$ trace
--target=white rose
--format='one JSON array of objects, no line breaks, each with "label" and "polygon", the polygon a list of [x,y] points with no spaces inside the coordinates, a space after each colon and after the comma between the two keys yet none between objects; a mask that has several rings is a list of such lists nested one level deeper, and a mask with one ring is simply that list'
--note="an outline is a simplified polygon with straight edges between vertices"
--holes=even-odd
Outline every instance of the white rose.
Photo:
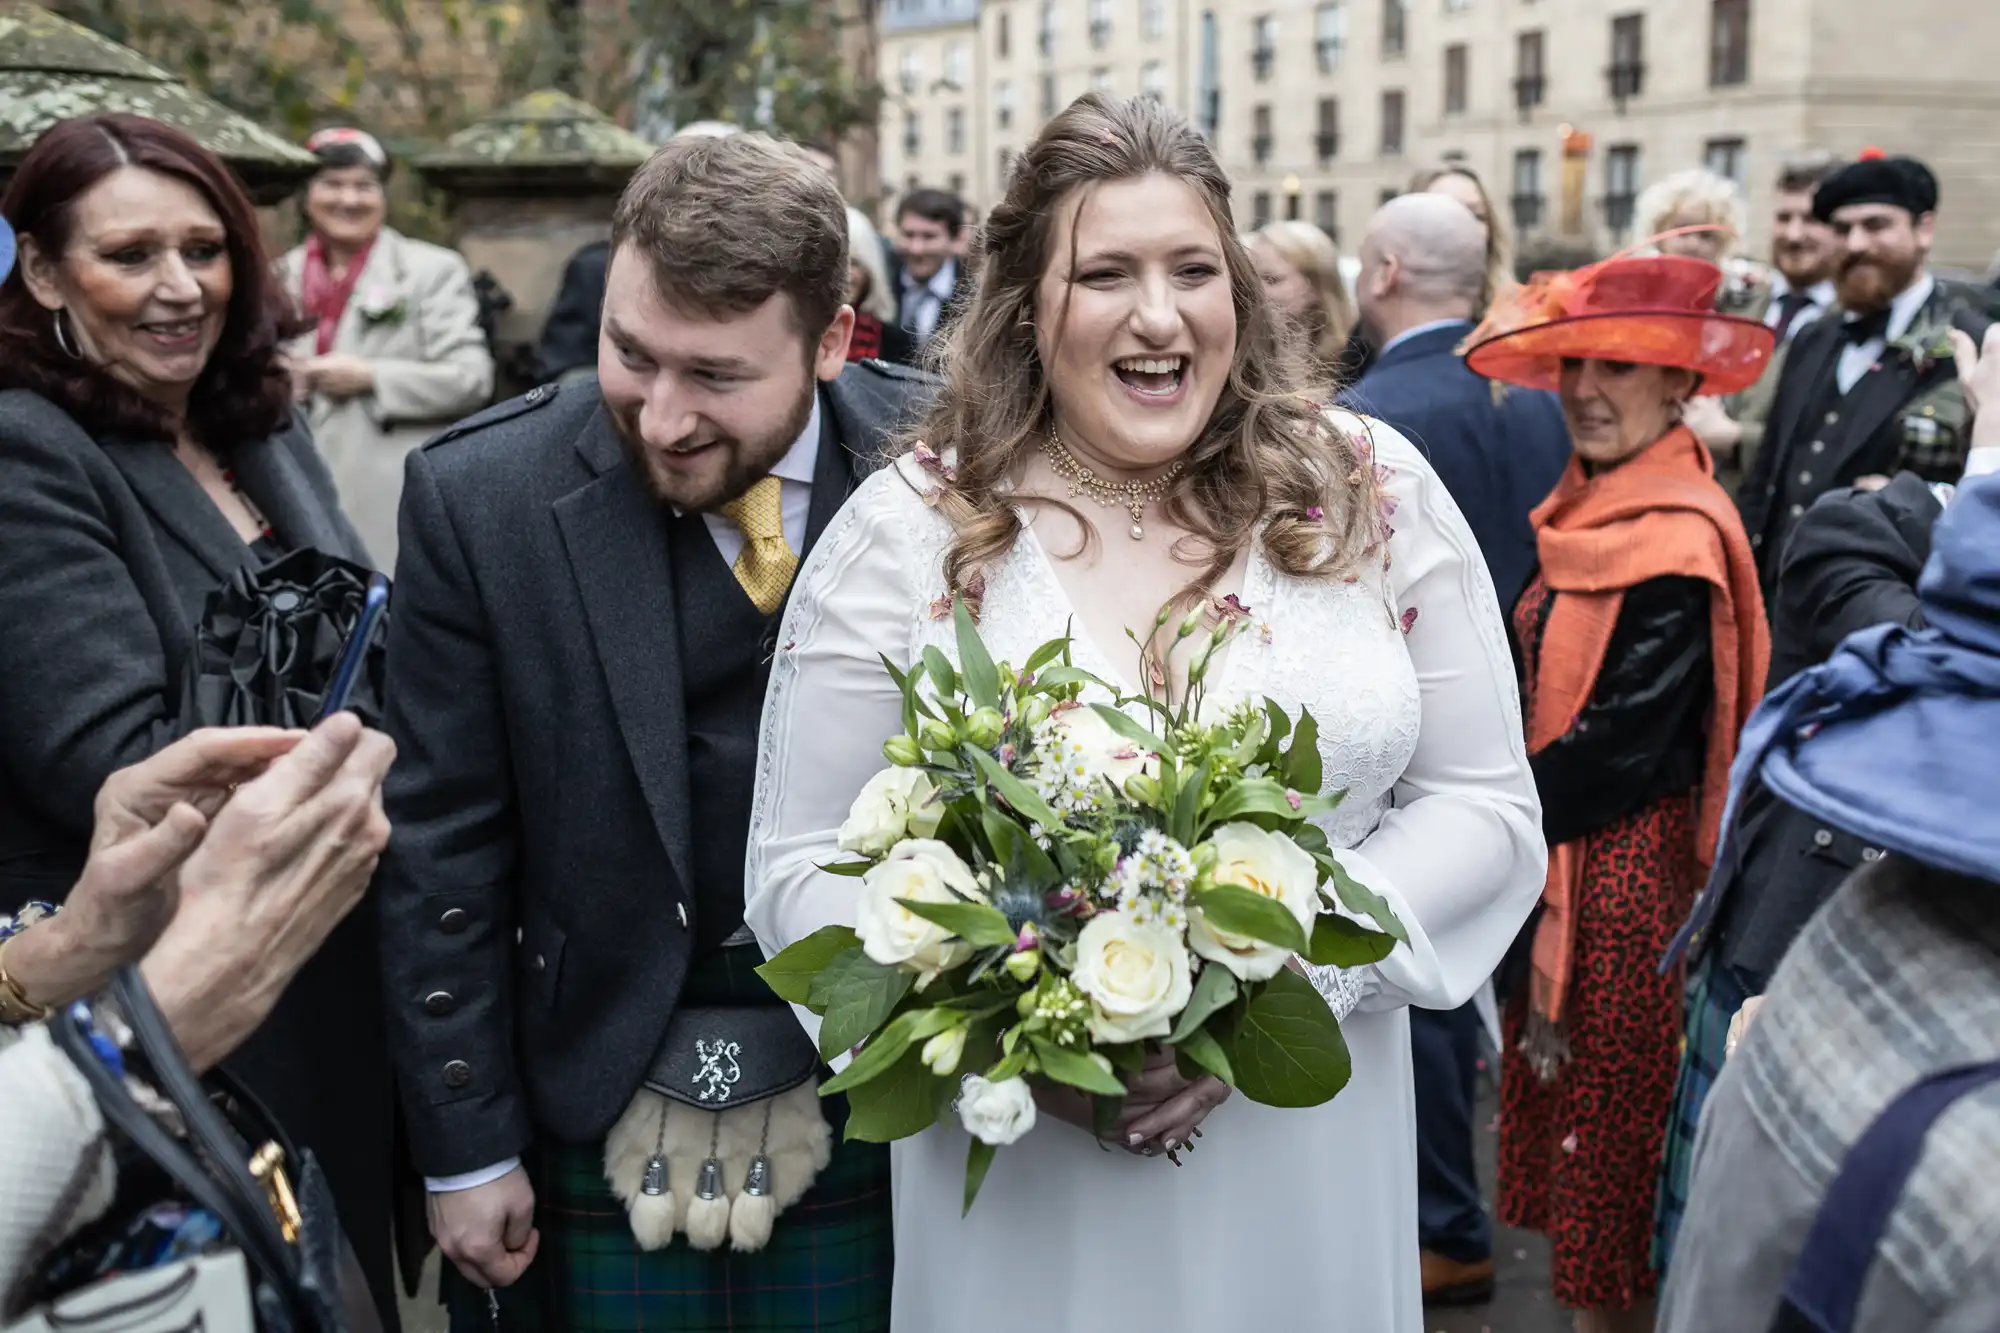
[{"label": "white rose", "polygon": [[869,959],[887,966],[903,966],[920,974],[925,985],[939,972],[963,962],[973,954],[973,947],[944,928],[911,912],[899,900],[955,904],[966,899],[985,901],[972,871],[945,843],[927,839],[911,839],[895,846],[884,861],[863,875],[855,930]]},{"label": "white rose", "polygon": [[1176,933],[1160,923],[1140,923],[1127,913],[1109,912],[1094,916],[1079,934],[1071,980],[1091,1001],[1089,1034],[1099,1042],[1116,1044],[1169,1034],[1174,1020],[1192,996],[1191,969],[1188,953]]},{"label": "white rose", "polygon": [[[1318,869],[1311,855],[1288,838],[1247,823],[1231,823],[1214,830],[1209,839],[1218,857],[1212,877],[1215,883],[1234,885],[1273,899],[1290,911],[1309,938],[1320,904]],[[1251,981],[1268,979],[1284,966],[1292,955],[1289,949],[1211,927],[1197,907],[1190,915],[1188,942],[1196,953],[1225,967],[1240,979]]]},{"label": "white rose", "polygon": [[1032,1093],[1024,1079],[1015,1076],[995,1083],[979,1075],[967,1075],[962,1082],[957,1106],[962,1125],[969,1134],[988,1145],[1004,1146],[1012,1144],[1029,1132],[1036,1122],[1037,1110]]},{"label": "white rose", "polygon": [[891,766],[872,776],[857,795],[838,834],[839,849],[873,858],[882,856],[906,836],[928,838],[935,834],[943,813],[942,803],[935,800],[936,790],[928,775],[919,769]]}]

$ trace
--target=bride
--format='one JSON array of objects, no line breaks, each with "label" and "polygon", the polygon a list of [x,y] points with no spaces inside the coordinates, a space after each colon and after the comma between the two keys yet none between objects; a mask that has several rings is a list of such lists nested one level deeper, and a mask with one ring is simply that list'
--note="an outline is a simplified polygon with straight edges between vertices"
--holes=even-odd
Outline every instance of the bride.
[{"label": "bride", "polygon": [[901,698],[877,657],[909,663],[931,644],[955,656],[949,591],[978,599],[982,631],[996,658],[1022,661],[1037,644],[1072,631],[1078,664],[1133,691],[1178,689],[1187,663],[1141,658],[1126,632],[1147,638],[1163,603],[1237,597],[1253,621],[1208,674],[1213,695],[1272,699],[1318,718],[1328,785],[1349,794],[1326,828],[1352,873],[1391,900],[1412,940],[1374,968],[1313,976],[1344,1027],[1353,1080],[1330,1105],[1287,1111],[1249,1103],[1210,1078],[1187,1084],[1164,1059],[1136,1078],[1113,1139],[1099,1143],[1083,1110],[1049,1091],[1038,1127],[1001,1157],[969,1217],[960,1217],[967,1141],[954,1123],[894,1145],[894,1327],[901,1333],[1093,1333],[1232,1328],[1414,1333],[1421,1327],[1408,1005],[1457,1006],[1488,976],[1540,893],[1545,859],[1510,657],[1486,568],[1462,519],[1419,453],[1380,423],[1323,415],[1307,400],[1230,217],[1227,180],[1201,136],[1157,102],[1090,96],[1055,118],[1025,154],[988,226],[976,295],[949,342],[947,382],[914,450],[857,490],[799,577],[772,672],[746,878],[747,918],[768,955],[830,923],[853,924],[856,883],[815,868],[836,858],[836,830],[900,721]]}]

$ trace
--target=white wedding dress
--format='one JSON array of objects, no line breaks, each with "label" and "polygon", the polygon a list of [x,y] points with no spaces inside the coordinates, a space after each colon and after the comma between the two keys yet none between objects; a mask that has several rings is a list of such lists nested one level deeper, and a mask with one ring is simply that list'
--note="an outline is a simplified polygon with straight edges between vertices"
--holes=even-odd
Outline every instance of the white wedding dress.
[{"label": "white wedding dress", "polygon": [[[1353,873],[1392,902],[1413,942],[1373,968],[1314,977],[1341,1020],[1354,1065],[1351,1084],[1328,1106],[1275,1110],[1232,1096],[1207,1121],[1196,1151],[1182,1165],[1101,1149],[1087,1133],[1049,1117],[998,1158],[969,1217],[960,1218],[967,1138],[954,1123],[894,1145],[895,1333],[1219,1333],[1420,1333],[1421,1323],[1408,1004],[1456,1007],[1486,979],[1537,899],[1545,871],[1539,807],[1523,746],[1514,669],[1485,564],[1459,512],[1415,448],[1379,423],[1341,418],[1347,429],[1372,433],[1396,503],[1390,565],[1351,582],[1292,580],[1252,552],[1241,596],[1256,627],[1227,648],[1213,691],[1225,697],[1272,697],[1295,716],[1303,705],[1318,719],[1327,785],[1350,792],[1326,828]],[[815,548],[786,615],[767,699],[746,879],[747,919],[768,953],[833,923],[852,924],[856,882],[815,869],[836,856],[836,830],[900,722],[900,698],[876,654],[907,664],[931,644],[956,657],[951,619],[933,615],[950,528],[923,500],[924,475],[908,457],[862,485]],[[1063,584],[1031,528],[987,576],[981,631],[996,659],[1019,662],[1071,620]],[[1130,688],[1137,662],[1078,639],[1078,664]]]}]

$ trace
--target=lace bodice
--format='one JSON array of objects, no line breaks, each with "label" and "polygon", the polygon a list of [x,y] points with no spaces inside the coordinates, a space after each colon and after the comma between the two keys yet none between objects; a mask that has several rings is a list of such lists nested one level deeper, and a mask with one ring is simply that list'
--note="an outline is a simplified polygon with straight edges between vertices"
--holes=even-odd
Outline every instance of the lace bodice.
[{"label": "lace bodice", "polygon": [[[1388,898],[1411,931],[1412,947],[1367,970],[1312,969],[1314,983],[1341,1017],[1385,990],[1397,1000],[1461,1002],[1488,974],[1541,887],[1543,851],[1510,661],[1491,584],[1464,523],[1423,460],[1402,438],[1375,425],[1376,455],[1389,469],[1398,511],[1389,564],[1348,581],[1290,579],[1252,551],[1242,595],[1253,625],[1227,648],[1210,693],[1226,699],[1271,697],[1295,717],[1305,707],[1317,718],[1326,784],[1349,794],[1323,826],[1350,872]],[[956,657],[942,570],[953,531],[926,500],[927,478],[908,458],[867,481],[813,552],[788,612],[767,700],[746,882],[747,918],[767,948],[778,948],[832,921],[851,921],[851,884],[813,869],[834,853],[834,834],[853,795],[881,763],[879,744],[900,727],[900,699],[875,654],[910,663],[931,644]],[[981,631],[996,659],[1023,660],[1037,645],[1063,634],[1073,619],[1067,595],[1031,527],[1006,556],[986,568]],[[1138,662],[1108,661],[1101,646],[1073,630],[1078,664],[1111,681],[1133,680]],[[1465,970],[1440,960],[1439,944],[1476,956]],[[1461,928],[1476,918],[1485,926],[1467,938]],[[1428,927],[1433,905],[1444,931]]]}]

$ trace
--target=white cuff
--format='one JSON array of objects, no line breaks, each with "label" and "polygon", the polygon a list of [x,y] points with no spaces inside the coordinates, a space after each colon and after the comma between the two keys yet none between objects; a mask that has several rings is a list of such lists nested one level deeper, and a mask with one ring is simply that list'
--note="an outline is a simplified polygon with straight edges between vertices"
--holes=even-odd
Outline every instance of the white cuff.
[{"label": "white cuff", "polygon": [[432,1193],[449,1193],[465,1191],[491,1183],[507,1175],[521,1165],[520,1159],[516,1157],[474,1171],[445,1177],[426,1177],[425,1182],[428,1191]]}]

